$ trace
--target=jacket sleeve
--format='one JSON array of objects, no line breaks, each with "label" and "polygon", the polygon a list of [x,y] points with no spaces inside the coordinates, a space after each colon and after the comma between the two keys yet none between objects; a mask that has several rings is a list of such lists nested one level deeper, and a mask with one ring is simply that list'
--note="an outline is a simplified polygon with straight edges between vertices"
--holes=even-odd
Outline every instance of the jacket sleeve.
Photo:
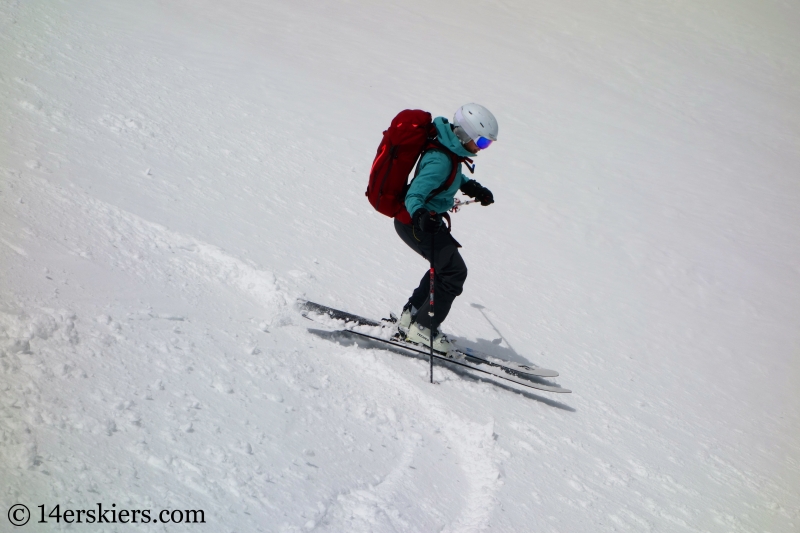
[{"label": "jacket sleeve", "polygon": [[450,157],[440,151],[428,151],[421,159],[418,165],[419,171],[413,181],[406,195],[405,202],[405,206],[409,213],[413,215],[416,210],[425,206],[425,201],[432,191],[444,184],[450,174],[451,164]]}]

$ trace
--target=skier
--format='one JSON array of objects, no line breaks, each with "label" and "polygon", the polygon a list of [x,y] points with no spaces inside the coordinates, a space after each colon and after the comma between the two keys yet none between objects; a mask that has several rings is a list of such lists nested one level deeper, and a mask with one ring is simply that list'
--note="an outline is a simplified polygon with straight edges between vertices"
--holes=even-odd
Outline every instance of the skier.
[{"label": "skier", "polygon": [[498,124],[491,112],[481,105],[470,103],[460,107],[456,112],[452,123],[442,116],[433,120],[441,148],[425,151],[418,163],[416,172],[405,197],[405,206],[412,219],[411,224],[404,224],[395,217],[394,224],[398,235],[409,247],[430,262],[433,253],[434,265],[434,317],[429,316],[430,277],[428,270],[404,307],[398,325],[408,341],[428,346],[433,334],[433,349],[445,354],[453,347],[439,327],[448,314],[455,298],[462,293],[467,274],[467,267],[458,250],[460,244],[451,236],[449,226],[443,222],[443,216],[454,206],[454,197],[458,190],[487,206],[494,202],[492,193],[478,182],[463,175],[459,167],[453,182],[448,188],[438,191],[446,182],[452,171],[451,156],[442,150],[448,150],[460,158],[471,158],[497,140]]}]

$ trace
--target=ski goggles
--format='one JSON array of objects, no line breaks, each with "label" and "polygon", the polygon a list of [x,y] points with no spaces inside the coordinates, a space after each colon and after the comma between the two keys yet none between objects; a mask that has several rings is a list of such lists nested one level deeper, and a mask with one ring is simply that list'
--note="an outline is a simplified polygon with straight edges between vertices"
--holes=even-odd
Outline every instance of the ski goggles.
[{"label": "ski goggles", "polygon": [[487,148],[491,145],[493,141],[490,139],[483,137],[479,137],[479,138],[475,140],[475,144],[479,149],[483,150]]}]

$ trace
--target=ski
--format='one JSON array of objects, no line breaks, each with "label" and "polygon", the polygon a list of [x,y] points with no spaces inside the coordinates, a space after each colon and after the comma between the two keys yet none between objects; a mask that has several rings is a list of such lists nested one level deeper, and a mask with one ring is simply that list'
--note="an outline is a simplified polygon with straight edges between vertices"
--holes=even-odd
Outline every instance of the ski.
[{"label": "ski", "polygon": [[[457,347],[457,352],[473,360],[500,368],[507,372],[525,374],[538,377],[550,378],[560,376],[557,371],[539,367],[524,365],[508,361],[501,361],[491,356],[466,347]],[[312,312],[327,316],[333,319],[365,326],[386,328],[390,327],[394,328],[395,317],[379,321],[370,319],[309,301],[300,300],[299,304],[303,312]]]},{"label": "ski", "polygon": [[[461,366],[516,383],[523,386],[549,392],[560,393],[570,393],[571,390],[555,386],[530,381],[515,373],[505,372],[496,367],[479,362],[472,363],[468,361],[449,357],[434,351],[433,355],[435,359]],[[429,357],[431,352],[426,351],[415,345],[401,341],[386,339],[364,333],[351,329],[345,329],[340,331],[354,334],[364,338],[394,346]]]},{"label": "ski", "polygon": [[329,317],[336,320],[342,320],[346,322],[353,322],[362,325],[377,327],[382,327],[383,325],[380,321],[376,321],[333,308],[312,302],[303,300],[297,300],[301,311],[312,312]]},{"label": "ski", "polygon": [[[552,370],[506,362],[499,362],[495,359],[489,359],[490,356],[468,349],[456,349],[454,358],[437,352],[433,354],[435,358],[485,373],[529,387],[550,392],[567,393],[572,391],[560,387],[529,381],[525,378],[557,377],[558,373]],[[428,357],[431,353],[422,347],[395,337],[387,338],[368,332],[355,330],[353,326],[364,326],[383,330],[395,328],[395,319],[374,320],[312,302],[300,300],[298,304],[304,317],[313,320],[308,314],[314,314],[328,317],[345,323],[345,327],[342,331],[354,334],[367,339],[405,349]]]},{"label": "ski", "polygon": [[519,373],[540,377],[544,377],[551,378],[560,376],[557,371],[541,367],[525,365],[509,361],[501,360],[484,353],[468,347],[459,347],[458,351],[472,358],[481,360],[487,364],[496,366]]}]

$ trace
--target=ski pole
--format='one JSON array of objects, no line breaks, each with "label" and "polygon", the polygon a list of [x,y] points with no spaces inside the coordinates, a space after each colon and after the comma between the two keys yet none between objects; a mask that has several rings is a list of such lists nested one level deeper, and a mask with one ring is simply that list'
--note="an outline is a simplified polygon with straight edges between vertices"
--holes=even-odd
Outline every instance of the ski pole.
[{"label": "ski pole", "polygon": [[435,272],[434,268],[435,248],[434,243],[435,233],[431,233],[431,250],[430,273],[430,284],[429,307],[428,313],[430,318],[430,383],[433,383],[433,359],[434,361],[433,348],[434,324],[433,325],[434,311],[434,280]]},{"label": "ski pole", "polygon": [[469,200],[463,201],[458,198],[454,198],[454,204],[452,208],[450,210],[451,212],[456,213],[464,206],[474,203],[478,202],[478,200]]}]

